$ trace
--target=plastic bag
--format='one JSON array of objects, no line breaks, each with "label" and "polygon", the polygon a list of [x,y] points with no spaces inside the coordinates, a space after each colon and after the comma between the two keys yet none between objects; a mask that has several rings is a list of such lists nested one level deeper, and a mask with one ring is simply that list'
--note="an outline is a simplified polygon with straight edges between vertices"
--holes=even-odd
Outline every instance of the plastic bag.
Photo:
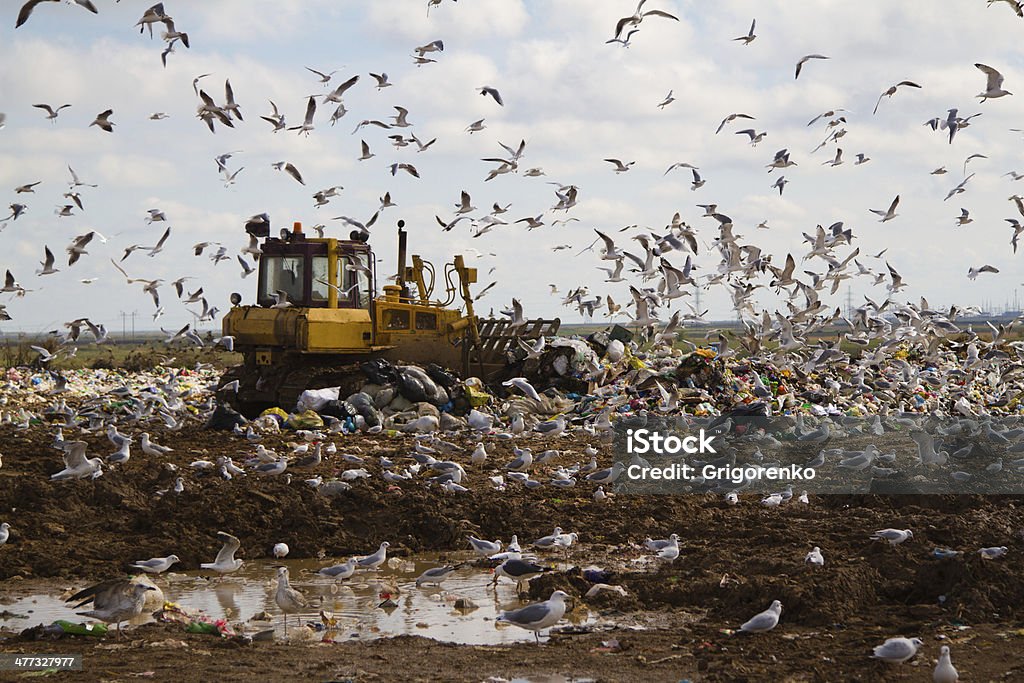
[{"label": "plastic bag", "polygon": [[315,412],[311,410],[307,410],[302,412],[293,414],[288,416],[287,425],[293,429],[318,429],[323,427],[324,423],[321,417]]},{"label": "plastic bag", "polygon": [[327,402],[339,399],[340,387],[329,387],[318,389],[311,389],[303,391],[298,400],[296,406],[296,412],[302,412],[308,410],[319,411]]}]

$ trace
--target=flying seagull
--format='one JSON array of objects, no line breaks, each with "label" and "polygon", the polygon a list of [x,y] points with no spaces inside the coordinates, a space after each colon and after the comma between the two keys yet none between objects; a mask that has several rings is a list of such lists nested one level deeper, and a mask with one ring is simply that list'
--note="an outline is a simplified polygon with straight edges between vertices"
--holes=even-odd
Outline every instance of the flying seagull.
[{"label": "flying seagull", "polygon": [[112,132],[114,124],[108,120],[113,113],[112,109],[107,109],[96,116],[94,120],[90,125],[90,127],[95,125],[107,132]]},{"label": "flying seagull", "polygon": [[887,88],[879,97],[873,110],[873,114],[877,114],[878,107],[883,97],[887,97],[891,98],[897,91],[900,86],[906,86],[920,89],[921,86],[911,81],[905,80]]},{"label": "flying seagull", "polygon": [[627,27],[635,27],[639,25],[645,16],[658,16],[674,20],[679,21],[678,17],[661,10],[649,10],[643,13],[642,9],[647,0],[640,0],[635,12],[633,15],[619,19],[616,24],[614,39],[619,39],[623,31]]},{"label": "flying seagull", "polygon": [[485,96],[489,95],[501,106],[503,106],[503,101],[501,96],[497,89],[490,86],[483,86],[479,88],[480,95]]},{"label": "flying seagull", "polygon": [[885,222],[895,218],[898,214],[894,213],[901,198],[897,195],[887,210],[870,209],[868,210],[882,217],[880,222]]},{"label": "flying seagull", "polygon": [[754,32],[756,23],[756,17],[752,22],[748,34],[733,39],[733,41],[742,41],[745,46],[750,44],[757,37]]},{"label": "flying seagull", "polygon": [[301,125],[288,128],[288,130],[298,130],[300,134],[304,133],[308,136],[310,131],[314,130],[313,120],[316,110],[316,103],[315,98],[311,96],[308,100],[304,120]]},{"label": "flying seagull", "polygon": [[43,109],[48,112],[47,118],[55,123],[55,121],[60,111],[71,106],[70,104],[65,104],[54,108],[48,104],[34,104],[33,107]]},{"label": "flying seagull", "polygon": [[[20,9],[16,22],[16,28],[22,26],[29,18],[36,6],[45,2],[60,2],[60,0],[29,0]],[[95,14],[99,13],[91,0],[69,0],[68,4],[73,2]]]},{"label": "flying seagull", "polygon": [[621,160],[613,158],[607,158],[603,160],[607,162],[614,164],[616,168],[614,169],[616,173],[623,173],[631,169],[629,168],[637,162],[633,161],[624,164]]},{"label": "flying seagull", "polygon": [[817,54],[811,54],[803,57],[797,62],[795,72],[795,80],[799,77],[803,66],[808,60],[813,59],[829,59],[829,57],[823,55]]},{"label": "flying seagull", "polygon": [[976,63],[975,67],[985,73],[987,78],[985,90],[977,95],[981,102],[991,98],[997,98],[1013,94],[1001,88],[1004,78],[1000,72],[993,68],[984,64]]},{"label": "flying seagull", "polygon": [[753,120],[755,117],[742,113],[732,113],[725,117],[720,124],[716,130],[716,134],[718,134],[726,124],[731,122],[738,118],[741,118]]},{"label": "flying seagull", "polygon": [[987,264],[976,268],[970,268],[967,275],[970,280],[975,280],[981,273],[999,273],[1000,271],[993,266]]},{"label": "flying seagull", "polygon": [[303,186],[305,183],[300,172],[292,163],[282,161],[280,162],[275,162],[271,165],[277,170],[282,170],[287,173]]}]

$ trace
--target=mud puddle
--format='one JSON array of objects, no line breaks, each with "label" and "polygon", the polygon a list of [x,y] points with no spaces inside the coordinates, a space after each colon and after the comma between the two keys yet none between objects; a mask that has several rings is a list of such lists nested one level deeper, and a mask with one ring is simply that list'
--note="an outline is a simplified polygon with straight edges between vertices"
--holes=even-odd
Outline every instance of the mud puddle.
[{"label": "mud puddle", "polygon": [[[442,563],[434,553],[390,560],[376,571],[357,572],[352,578],[338,582],[315,573],[329,561],[293,560],[268,560],[247,562],[239,571],[222,578],[194,571],[170,572],[152,578],[163,592],[165,601],[176,603],[188,613],[199,611],[212,620],[226,619],[236,632],[253,633],[273,629],[275,638],[285,636],[283,614],[274,601],[276,566],[288,566],[292,586],[305,595],[310,607],[298,614],[288,614],[288,636],[305,635],[295,628],[299,623],[321,623],[321,610],[335,618],[334,640],[372,639],[402,635],[417,635],[445,642],[474,645],[503,644],[533,640],[533,632],[494,622],[501,611],[522,607],[513,584],[502,578],[495,587],[490,570],[468,565],[473,556],[454,557],[449,552]],[[19,581],[0,590],[0,629],[16,632],[41,623],[48,624],[60,619],[76,622],[88,621],[63,601],[69,594],[51,582]],[[464,562],[441,586],[416,587],[415,579],[428,568]],[[136,625],[153,621],[152,612],[161,606],[153,603],[130,623]],[[586,609],[574,611],[572,623],[581,624],[592,620]]]}]

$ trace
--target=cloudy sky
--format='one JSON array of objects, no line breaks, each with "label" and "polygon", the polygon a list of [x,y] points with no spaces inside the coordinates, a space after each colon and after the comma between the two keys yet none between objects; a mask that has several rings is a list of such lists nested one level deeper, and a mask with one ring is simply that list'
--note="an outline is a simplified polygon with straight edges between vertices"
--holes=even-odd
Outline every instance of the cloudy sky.
[{"label": "cloudy sky", "polygon": [[[427,13],[426,0],[273,0],[169,0],[163,5],[192,46],[177,45],[161,67],[161,24],[154,38],[134,27],[149,2],[95,0],[98,15],[64,3],[42,3],[24,26],[14,29],[19,2],[2,3],[0,22],[0,111],[7,115],[0,137],[0,208],[16,202],[29,208],[0,232],[1,262],[30,293],[22,298],[0,294],[12,319],[4,330],[46,331],[82,315],[120,331],[120,312],[138,312],[137,328],[177,327],[193,317],[167,284],[160,288],[163,317],[153,322],[154,303],[139,284],[128,285],[112,265],[130,244],[154,245],[168,224],[173,229],[162,254],[135,251],[121,264],[130,276],[169,281],[188,275],[190,291],[202,285],[210,303],[226,311],[233,290],[253,301],[256,278],[242,279],[234,256],[245,243],[244,218],[266,211],[276,226],[326,223],[328,234],[344,237],[350,230],[333,216],[369,219],[386,191],[398,206],[384,211],[371,231],[381,277],[394,272],[396,220],[409,223],[412,251],[439,264],[461,251],[480,269],[480,287],[497,282],[480,304],[484,313],[520,298],[528,315],[581,319],[548,290],[588,285],[590,293],[629,302],[627,283],[605,283],[597,250],[580,254],[600,229],[640,256],[644,250],[629,237],[644,230],[660,233],[677,210],[699,235],[698,274],[715,273],[717,224],[695,205],[713,203],[733,220],[739,239],[773,253],[777,264],[807,251],[802,234],[839,220],[854,231],[862,265],[875,271],[885,264],[868,256],[887,248],[886,258],[910,286],[900,295],[932,303],[1004,306],[1024,280],[1006,218],[1023,218],[1008,197],[1024,187],[1005,173],[1024,170],[1021,148],[1024,123],[1023,23],[1006,3],[867,0],[855,3],[826,0],[650,0],[644,8],[672,12],[680,21],[648,15],[627,47],[609,43],[617,19],[634,12],[630,0],[445,0]],[[343,96],[348,113],[331,126],[332,103],[321,103],[308,138],[262,121],[275,101],[290,127],[301,122],[308,97],[329,91],[306,67],[334,73],[330,88],[357,74],[360,81]],[[197,117],[193,79],[202,74],[199,86],[221,104],[228,78],[245,119],[211,133]],[[503,225],[475,240],[468,220],[443,233],[434,215],[451,220],[463,189],[483,219],[494,203],[511,204]],[[922,124],[954,107],[962,117],[981,112],[953,139]],[[976,61],[998,68],[1014,95],[978,103],[986,80]],[[519,172],[484,181],[497,156],[526,139]],[[830,303],[842,305],[849,287],[857,304],[866,295],[884,298],[886,289],[863,277],[847,280]],[[69,269],[64,251],[73,237],[94,229],[106,237]],[[727,293],[720,285],[701,294],[709,318],[733,318]],[[832,131],[810,119],[841,107],[846,135],[812,152]],[[69,164],[90,187],[77,187],[84,207],[63,218],[54,213],[68,201]],[[392,120],[396,105],[408,109],[411,128],[353,130],[362,119]],[[766,166],[783,147],[797,165],[782,171],[788,182],[781,197]],[[222,242],[233,258],[218,264],[191,251],[199,241]],[[556,214],[556,184],[578,186],[579,206]],[[443,39],[435,64],[414,65],[414,47]],[[226,187],[213,157],[230,151],[235,183]],[[664,172],[675,161],[697,165],[706,184],[692,191],[689,169]],[[56,254],[60,273],[38,277],[45,244]],[[868,208],[885,209],[900,194],[899,217],[881,224]],[[433,146],[394,148],[387,135],[414,135]],[[901,88],[872,112],[880,93],[905,78],[923,88]],[[314,208],[313,192],[343,185],[327,207]],[[111,108],[112,134],[88,125],[99,112]],[[305,187],[271,165],[281,160],[300,169]],[[943,200],[964,177],[965,160],[973,154],[965,193]],[[32,104],[69,105],[54,122]],[[767,134],[755,147],[735,131],[749,127]],[[1001,270],[968,281],[967,270],[985,263]],[[545,225],[533,231],[511,221],[540,214]],[[831,57],[809,62],[794,80],[795,62],[811,52]],[[415,164],[421,178],[388,170],[395,162]],[[754,121],[738,120],[714,132],[728,113],[749,113]],[[485,84],[500,90],[504,107],[478,92]],[[731,39],[745,34],[756,17],[756,39],[748,46]],[[168,222],[146,224],[147,209],[163,210]],[[378,90],[370,73],[386,73],[392,86]],[[636,164],[616,175],[608,157]],[[757,297],[770,311],[781,305],[770,293]],[[797,267],[821,272],[827,266],[817,259]],[[14,194],[17,186],[38,181],[34,193]],[[361,139],[376,156],[359,162]],[[471,135],[465,128],[480,118],[487,128]],[[974,222],[955,225],[963,207]],[[686,258],[679,252],[666,256],[679,267]],[[827,165],[841,147],[844,164]],[[670,90],[675,101],[659,109]],[[871,160],[854,165],[858,152]]]}]

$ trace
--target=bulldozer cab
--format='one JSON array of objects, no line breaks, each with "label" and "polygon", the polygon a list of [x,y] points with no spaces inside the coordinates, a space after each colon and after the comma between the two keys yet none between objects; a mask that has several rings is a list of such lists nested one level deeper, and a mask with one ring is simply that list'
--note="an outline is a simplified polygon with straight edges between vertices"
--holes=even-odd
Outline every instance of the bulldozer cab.
[{"label": "bulldozer cab", "polygon": [[292,306],[308,308],[369,308],[374,293],[373,256],[369,246],[362,242],[331,239],[304,239],[302,233],[293,233],[286,239],[269,239],[264,242],[259,263],[258,306],[271,307],[276,301],[275,292],[284,292]]}]

